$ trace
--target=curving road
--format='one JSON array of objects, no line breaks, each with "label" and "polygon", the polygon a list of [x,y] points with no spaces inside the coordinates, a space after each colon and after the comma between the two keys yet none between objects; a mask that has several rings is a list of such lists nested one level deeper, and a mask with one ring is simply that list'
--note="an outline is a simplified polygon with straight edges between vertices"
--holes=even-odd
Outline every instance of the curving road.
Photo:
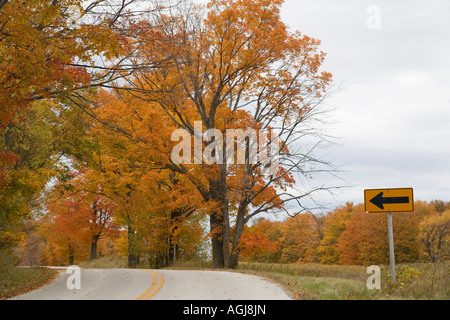
[{"label": "curving road", "polygon": [[[25,294],[14,297],[13,300],[147,300],[271,300],[287,300],[291,299],[280,286],[266,279],[251,275],[222,271],[184,270],[157,270],[129,269],[79,269],[79,278],[75,279],[76,273],[73,269],[70,273],[63,268],[58,277],[50,284]],[[77,289],[76,284],[81,285]]]}]

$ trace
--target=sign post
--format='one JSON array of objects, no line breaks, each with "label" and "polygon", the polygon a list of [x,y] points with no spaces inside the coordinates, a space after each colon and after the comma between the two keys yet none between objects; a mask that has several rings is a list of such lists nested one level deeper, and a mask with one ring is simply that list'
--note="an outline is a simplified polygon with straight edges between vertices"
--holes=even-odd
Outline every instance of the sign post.
[{"label": "sign post", "polygon": [[173,252],[173,264],[176,264],[176,247],[178,243],[178,236],[181,231],[181,229],[178,223],[173,223],[169,228],[169,232],[170,232],[172,236]]},{"label": "sign post", "polygon": [[392,214],[390,211],[387,215],[388,223],[388,228],[389,248],[390,266],[390,270],[392,283],[396,282],[395,265],[394,244],[393,233],[393,229]]},{"label": "sign post", "polygon": [[173,246],[174,246],[173,251],[174,249],[173,258],[173,263],[175,266],[176,262],[176,243],[174,243]]},{"label": "sign post", "polygon": [[391,279],[393,283],[396,281],[395,268],[394,240],[393,233],[393,225],[392,212],[410,212],[414,211],[413,188],[397,188],[395,189],[374,189],[364,190],[365,211],[370,213],[383,212],[387,213],[389,248],[390,267]]}]

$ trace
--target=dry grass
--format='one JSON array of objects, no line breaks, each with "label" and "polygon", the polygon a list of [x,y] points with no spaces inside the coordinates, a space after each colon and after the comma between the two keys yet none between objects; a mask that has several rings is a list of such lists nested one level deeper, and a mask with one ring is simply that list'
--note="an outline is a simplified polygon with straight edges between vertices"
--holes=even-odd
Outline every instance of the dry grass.
[{"label": "dry grass", "polygon": [[397,266],[396,271],[396,281],[393,285],[390,281],[388,268],[385,268],[383,275],[385,286],[383,288],[383,293],[386,298],[412,299],[429,300],[450,300],[450,261],[436,263],[423,263],[405,264]]},{"label": "dry grass", "polygon": [[127,261],[127,257],[119,256],[107,256],[103,257],[100,257],[96,259],[92,260],[85,261],[78,264],[79,267],[88,269],[91,268],[127,268],[128,263]]},{"label": "dry grass", "polygon": [[286,287],[294,298],[312,300],[318,299],[325,300],[338,300],[399,299],[415,299],[446,300],[450,299],[450,265],[448,261],[437,264],[424,263],[420,264],[406,264],[398,265],[396,269],[397,282],[392,284],[390,280],[389,267],[381,266],[382,273],[381,282],[382,286],[381,290],[368,290],[366,284],[367,279],[369,275],[366,273],[367,267],[361,266],[326,265],[314,264],[277,264],[255,263],[240,263],[239,271],[257,274],[274,279]]},{"label": "dry grass", "polygon": [[239,271],[260,275],[274,280],[278,282],[286,288],[294,299],[303,300],[365,300],[374,299],[375,293],[367,289],[366,284],[367,276],[365,267],[357,266],[346,266],[311,264],[276,264],[254,263],[240,263],[239,267]]},{"label": "dry grass", "polygon": [[58,274],[57,270],[41,267],[23,268],[25,267],[15,267],[7,270],[3,270],[0,273],[0,300],[7,299],[17,295],[25,293],[51,282]]}]

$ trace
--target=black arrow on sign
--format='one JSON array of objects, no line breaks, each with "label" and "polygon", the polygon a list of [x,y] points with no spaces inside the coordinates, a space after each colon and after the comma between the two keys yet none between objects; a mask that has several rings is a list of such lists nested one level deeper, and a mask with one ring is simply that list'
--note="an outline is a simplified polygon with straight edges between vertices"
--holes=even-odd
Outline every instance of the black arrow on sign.
[{"label": "black arrow on sign", "polygon": [[383,197],[383,192],[380,192],[380,193],[370,200],[370,202],[381,209],[384,209],[384,204],[399,204],[408,203],[410,202],[409,197]]},{"label": "black arrow on sign", "polygon": [[174,234],[176,229],[178,229],[178,226],[174,226],[176,227],[173,227],[172,232],[172,234]]}]

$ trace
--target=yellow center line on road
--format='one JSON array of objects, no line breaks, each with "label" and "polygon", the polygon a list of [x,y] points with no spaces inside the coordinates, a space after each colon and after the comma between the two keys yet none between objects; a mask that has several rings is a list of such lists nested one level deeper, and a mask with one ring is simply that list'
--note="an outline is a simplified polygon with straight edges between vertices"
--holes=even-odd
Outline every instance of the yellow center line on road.
[{"label": "yellow center line on road", "polygon": [[[136,300],[148,300],[152,298],[156,293],[158,293],[162,286],[163,286],[164,280],[163,276],[156,272],[154,272],[147,270],[142,270],[152,275],[153,277],[153,282],[151,286],[142,294],[135,299]],[[155,287],[158,282],[158,285],[155,289]],[[158,277],[159,279],[159,284],[158,281]]]},{"label": "yellow center line on road", "polygon": [[145,300],[149,300],[156,294],[157,294],[162,287],[164,283],[164,279],[162,275],[158,273],[155,274],[158,276],[159,276],[159,283],[158,285],[153,292],[152,292],[147,296],[143,299]]}]

